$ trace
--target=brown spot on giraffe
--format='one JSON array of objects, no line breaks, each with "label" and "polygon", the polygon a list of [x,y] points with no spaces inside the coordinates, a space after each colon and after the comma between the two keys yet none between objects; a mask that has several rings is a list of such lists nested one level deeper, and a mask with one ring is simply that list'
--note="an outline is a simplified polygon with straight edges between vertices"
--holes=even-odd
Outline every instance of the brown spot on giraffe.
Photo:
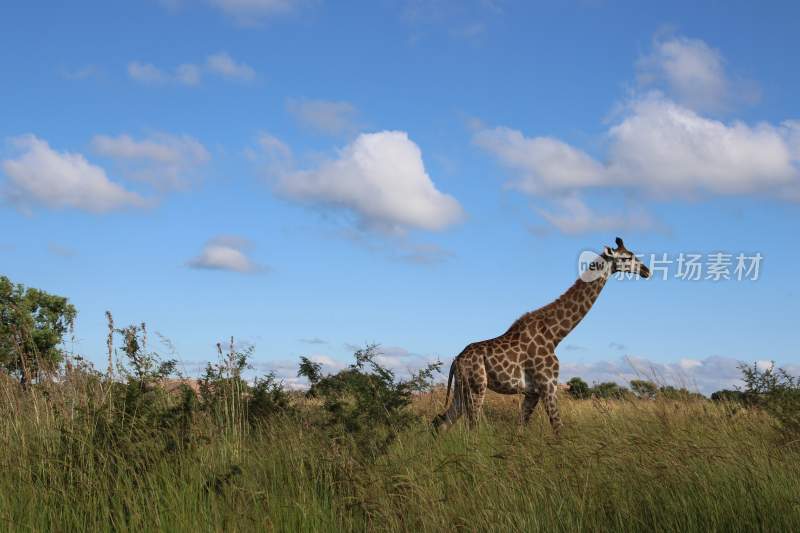
[{"label": "brown spot on giraffe", "polygon": [[449,398],[450,389],[453,384],[453,399],[446,411],[433,419],[436,427],[451,426],[464,413],[470,425],[477,423],[487,389],[503,394],[524,394],[521,421],[527,422],[541,397],[554,432],[558,434],[562,425],[559,413],[556,395],[559,364],[554,349],[578,324],[590,309],[611,275],[617,272],[631,272],[645,278],[649,277],[649,270],[624,245],[621,239],[616,239],[617,248],[605,247],[601,256],[604,267],[595,278],[585,280],[580,277],[565,293],[548,305],[525,314],[515,321],[505,333],[495,338],[469,344],[454,360],[451,366],[445,403]]}]

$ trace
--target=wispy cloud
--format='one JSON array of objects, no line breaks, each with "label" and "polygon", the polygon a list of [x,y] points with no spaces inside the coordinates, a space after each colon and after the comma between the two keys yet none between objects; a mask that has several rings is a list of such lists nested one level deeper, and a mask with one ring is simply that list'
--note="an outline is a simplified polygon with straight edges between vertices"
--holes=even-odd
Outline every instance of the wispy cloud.
[{"label": "wispy cloud", "polygon": [[80,67],[70,68],[62,67],[59,72],[62,77],[68,80],[85,80],[96,77],[100,74],[100,68],[94,65],[85,65]]},{"label": "wispy cloud", "polygon": [[255,69],[246,63],[235,60],[228,52],[221,51],[207,56],[205,62],[200,64],[190,63],[183,63],[171,69],[165,69],[150,63],[138,61],[132,61],[127,66],[127,71],[130,78],[142,84],[153,86],[175,85],[192,86],[198,86],[205,75],[209,75],[228,80],[246,82],[254,80],[257,75]]},{"label": "wispy cloud", "polygon": [[148,182],[162,189],[178,189],[183,188],[193,181],[193,174],[210,160],[211,156],[201,142],[187,135],[174,135],[157,132],[146,138],[137,140],[126,134],[116,136],[96,135],[90,143],[95,153],[116,160],[128,177]]},{"label": "wispy cloud", "polygon": [[752,82],[742,80],[732,81],[728,75],[722,54],[702,40],[673,35],[667,36],[661,35],[654,41],[652,51],[637,61],[637,80],[639,84],[646,87],[653,86],[661,88],[682,104],[697,111],[721,111],[734,104],[734,100],[755,101],[759,96],[758,87]]},{"label": "wispy cloud", "polygon": [[63,258],[71,258],[76,255],[76,251],[73,249],[50,241],[47,245],[48,252],[56,256]]},{"label": "wispy cloud", "polygon": [[266,20],[272,17],[289,14],[312,1],[310,0],[210,0],[210,3],[225,13],[241,25],[250,26],[262,24]]},{"label": "wispy cloud", "polygon": [[318,337],[311,337],[309,338],[304,338],[298,339],[300,343],[301,342],[307,344],[317,345],[326,344],[330,344],[325,340]]},{"label": "wispy cloud", "polygon": [[225,78],[234,80],[249,81],[255,78],[256,74],[254,69],[245,63],[235,61],[230,55],[225,52],[219,52],[208,57],[206,63],[206,69],[211,72]]},{"label": "wispy cloud", "polygon": [[288,111],[301,124],[316,131],[327,135],[336,136],[355,133],[360,127],[357,119],[358,111],[351,103],[343,101],[312,100],[306,99],[288,99],[286,106]]}]

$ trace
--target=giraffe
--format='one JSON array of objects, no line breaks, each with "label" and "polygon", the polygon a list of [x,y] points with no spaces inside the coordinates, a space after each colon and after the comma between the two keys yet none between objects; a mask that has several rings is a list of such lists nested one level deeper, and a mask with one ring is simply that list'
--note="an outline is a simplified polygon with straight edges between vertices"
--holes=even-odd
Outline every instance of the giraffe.
[{"label": "giraffe", "polygon": [[554,433],[558,436],[562,426],[556,398],[559,363],[555,353],[556,346],[576,327],[592,306],[611,275],[618,272],[629,273],[646,278],[650,276],[649,270],[624,244],[621,238],[616,237],[616,248],[605,246],[601,254],[567,291],[550,304],[523,315],[503,334],[495,338],[469,344],[454,360],[450,368],[445,404],[448,400],[453,382],[453,400],[448,409],[433,420],[434,428],[443,429],[453,424],[462,414],[466,414],[469,425],[473,426],[477,421],[487,389],[503,394],[524,394],[520,421],[527,423],[538,402],[542,400]]}]

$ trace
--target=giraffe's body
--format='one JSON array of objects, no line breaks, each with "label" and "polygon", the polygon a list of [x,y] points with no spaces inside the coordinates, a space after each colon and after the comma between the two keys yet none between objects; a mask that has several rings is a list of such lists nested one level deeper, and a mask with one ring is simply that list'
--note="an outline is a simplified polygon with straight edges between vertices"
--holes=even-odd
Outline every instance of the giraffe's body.
[{"label": "giraffe's body", "polygon": [[[448,382],[448,397],[451,381],[455,381],[453,401],[448,410],[434,421],[436,425],[451,425],[464,412],[471,424],[477,421],[487,389],[502,394],[523,394],[522,420],[526,423],[541,398],[554,431],[558,434],[561,424],[556,397],[559,363],[554,350],[568,333],[573,330],[589,310],[599,295],[611,273],[625,270],[615,263],[624,251],[631,256],[624,256],[629,261],[638,262],[619,240],[617,250],[607,249],[602,256],[610,266],[589,282],[579,278],[566,292],[552,303],[522,316],[503,334],[495,338],[469,344],[453,361]],[[646,277],[650,272],[639,262],[635,271]]]}]

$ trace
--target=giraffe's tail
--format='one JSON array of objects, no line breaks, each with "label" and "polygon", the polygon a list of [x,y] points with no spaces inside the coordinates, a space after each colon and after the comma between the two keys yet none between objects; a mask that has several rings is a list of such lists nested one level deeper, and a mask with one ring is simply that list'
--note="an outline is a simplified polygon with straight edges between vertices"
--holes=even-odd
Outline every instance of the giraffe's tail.
[{"label": "giraffe's tail", "polygon": [[445,403],[445,408],[448,404],[449,397],[450,395],[451,387],[453,380],[456,366],[457,362],[457,358],[455,358],[451,364],[448,380],[446,392]]}]

